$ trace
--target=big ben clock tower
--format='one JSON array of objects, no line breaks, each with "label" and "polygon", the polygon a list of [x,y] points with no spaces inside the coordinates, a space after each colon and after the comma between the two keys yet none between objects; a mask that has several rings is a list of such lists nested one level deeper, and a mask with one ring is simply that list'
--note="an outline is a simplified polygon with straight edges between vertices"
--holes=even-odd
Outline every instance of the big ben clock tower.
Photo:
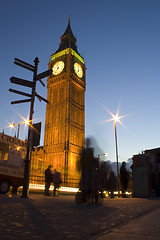
[{"label": "big ben clock tower", "polygon": [[77,169],[77,162],[79,159],[81,149],[84,145],[85,129],[85,64],[77,49],[76,40],[72,32],[69,19],[68,25],[64,33],[61,37],[61,41],[58,49],[51,57],[49,64],[49,68],[52,68],[52,74],[47,81],[47,99],[49,103],[46,108],[45,130],[44,137],[44,142],[45,162],[53,165],[53,167],[60,171],[63,177],[65,182],[69,181],[69,178],[74,179],[79,177],[79,173]]}]

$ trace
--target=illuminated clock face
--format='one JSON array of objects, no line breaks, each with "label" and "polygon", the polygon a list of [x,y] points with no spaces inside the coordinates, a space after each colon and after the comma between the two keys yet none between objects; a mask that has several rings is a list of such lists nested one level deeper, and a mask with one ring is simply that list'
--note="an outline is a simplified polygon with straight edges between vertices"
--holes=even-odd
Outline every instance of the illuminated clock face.
[{"label": "illuminated clock face", "polygon": [[61,73],[63,71],[64,67],[64,62],[63,61],[59,61],[55,63],[52,69],[52,71],[53,75],[57,75]]},{"label": "illuminated clock face", "polygon": [[79,63],[75,63],[74,66],[75,73],[76,73],[79,78],[82,78],[83,76],[83,71],[82,67]]}]

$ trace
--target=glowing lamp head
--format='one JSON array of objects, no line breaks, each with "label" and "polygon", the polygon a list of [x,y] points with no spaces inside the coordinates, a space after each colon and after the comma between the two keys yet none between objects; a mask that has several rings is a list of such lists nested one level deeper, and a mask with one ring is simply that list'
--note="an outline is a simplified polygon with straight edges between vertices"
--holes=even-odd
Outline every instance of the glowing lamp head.
[{"label": "glowing lamp head", "polygon": [[29,125],[29,120],[25,120],[24,123],[27,125]]},{"label": "glowing lamp head", "polygon": [[9,124],[11,125],[8,127],[12,128],[16,125],[12,124]]},{"label": "glowing lamp head", "polygon": [[119,117],[117,113],[113,118],[115,123],[118,121],[119,121]]}]

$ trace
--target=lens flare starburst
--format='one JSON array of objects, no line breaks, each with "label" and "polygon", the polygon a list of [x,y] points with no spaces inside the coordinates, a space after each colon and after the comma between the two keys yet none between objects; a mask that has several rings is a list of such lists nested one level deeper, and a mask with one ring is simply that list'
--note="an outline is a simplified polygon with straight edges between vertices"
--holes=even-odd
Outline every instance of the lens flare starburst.
[{"label": "lens flare starburst", "polygon": [[118,109],[115,116],[112,112],[105,108],[106,111],[110,114],[112,118],[105,121],[107,122],[114,121],[115,125],[117,122],[120,123],[124,128],[125,126],[121,121],[121,119],[127,116],[128,115],[125,115],[119,116],[119,111]]}]

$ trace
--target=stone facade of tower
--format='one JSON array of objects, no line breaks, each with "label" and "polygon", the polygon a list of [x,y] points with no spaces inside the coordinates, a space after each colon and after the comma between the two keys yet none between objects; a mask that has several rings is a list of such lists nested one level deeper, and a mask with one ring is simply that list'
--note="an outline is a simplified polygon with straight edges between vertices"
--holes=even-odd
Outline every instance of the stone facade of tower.
[{"label": "stone facade of tower", "polygon": [[52,74],[48,77],[47,84],[47,99],[49,102],[46,107],[45,131],[44,134],[44,146],[41,148],[36,148],[32,156],[32,174],[39,164],[44,170],[50,163],[59,171],[60,171],[65,183],[70,182],[71,179],[79,179],[80,175],[77,167],[80,155],[80,150],[84,147],[85,129],[85,64],[83,59],[78,52],[76,45],[76,40],[72,32],[69,21],[65,32],[61,38],[61,42],[58,49],[51,57],[49,64],[49,69],[52,68]]}]

